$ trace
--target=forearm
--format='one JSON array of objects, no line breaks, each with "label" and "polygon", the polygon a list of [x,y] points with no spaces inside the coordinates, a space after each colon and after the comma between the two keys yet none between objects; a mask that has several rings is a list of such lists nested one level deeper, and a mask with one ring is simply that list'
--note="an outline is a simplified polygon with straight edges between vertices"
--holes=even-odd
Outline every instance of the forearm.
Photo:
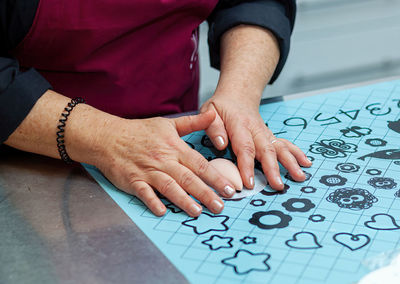
[{"label": "forearm", "polygon": [[273,133],[269,130],[259,112],[259,105],[263,90],[273,75],[279,60],[280,54],[277,40],[269,30],[254,26],[236,26],[225,32],[221,39],[220,57],[221,61],[221,71],[219,83],[213,97],[208,100],[202,107],[202,111],[212,109],[216,111],[218,115],[206,132],[218,149],[222,151],[228,144],[228,139],[236,156],[238,166],[244,185],[248,188],[254,188],[254,159],[258,160],[271,188],[278,190],[284,190],[284,185],[280,173],[279,161],[296,181],[304,181],[305,176],[299,165],[309,167],[311,163],[300,149],[288,141],[276,138]]},{"label": "forearm", "polygon": [[221,72],[216,94],[232,97],[245,98],[247,102],[258,105],[265,87],[272,76],[279,59],[279,48],[277,40],[271,32],[263,28],[247,25],[240,25],[227,31],[221,38],[221,47],[220,51],[221,61]]},{"label": "forearm", "polygon": [[[56,137],[57,128],[61,114],[71,99],[51,91],[47,91],[37,102],[28,115],[19,126],[4,143],[10,146],[25,151],[44,155],[56,158],[60,158],[57,147]],[[78,104],[73,110],[68,118],[65,129],[65,143],[67,151],[71,159],[80,162],[95,164],[101,152],[100,147],[103,138],[108,136],[101,131],[107,128],[107,124],[116,118],[87,105],[83,104]]]}]

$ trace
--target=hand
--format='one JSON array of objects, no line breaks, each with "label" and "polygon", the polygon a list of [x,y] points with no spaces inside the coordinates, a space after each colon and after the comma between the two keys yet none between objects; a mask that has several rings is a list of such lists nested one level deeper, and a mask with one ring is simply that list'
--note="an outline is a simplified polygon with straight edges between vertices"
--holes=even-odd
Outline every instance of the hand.
[{"label": "hand", "polygon": [[282,190],[284,187],[280,174],[278,161],[287,169],[295,181],[305,181],[305,175],[299,166],[308,167],[312,164],[298,147],[284,139],[277,139],[265,124],[259,113],[258,104],[244,98],[240,99],[234,96],[225,96],[217,92],[214,96],[205,103],[201,108],[201,112],[205,111],[214,110],[217,114],[215,119],[211,125],[205,131],[217,149],[222,150],[228,145],[228,137],[231,142],[232,148],[237,157],[238,166],[244,185],[248,188],[254,188],[254,158],[261,162],[264,173],[271,187],[277,190]]},{"label": "hand", "polygon": [[231,197],[235,192],[231,183],[217,172],[200,153],[188,146],[180,137],[195,131],[206,129],[215,118],[215,112],[211,111],[194,116],[187,116],[174,119],[160,118],[133,120],[118,119],[113,123],[104,143],[104,153],[103,157],[97,166],[112,183],[122,190],[141,199],[145,204],[155,215],[160,216],[166,212],[166,208],[157,196],[154,190],[156,190],[191,216],[196,217],[201,213],[202,208],[189,194],[198,200],[214,213],[220,213],[224,206],[223,201],[209,186],[217,190],[222,196]]}]

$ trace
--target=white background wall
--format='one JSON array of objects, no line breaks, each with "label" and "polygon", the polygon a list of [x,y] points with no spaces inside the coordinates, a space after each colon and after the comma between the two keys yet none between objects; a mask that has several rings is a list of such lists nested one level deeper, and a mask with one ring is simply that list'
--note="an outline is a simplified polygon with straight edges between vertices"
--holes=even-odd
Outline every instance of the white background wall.
[{"label": "white background wall", "polygon": [[[298,11],[295,28],[292,38],[292,46],[288,61],[279,79],[272,86],[268,86],[264,93],[264,97],[270,97],[364,81],[396,75],[400,75],[400,0],[298,0]],[[207,42],[207,24],[201,26],[200,54],[201,72],[200,101],[204,102],[213,92],[218,80],[218,72],[209,67],[209,62]]]}]

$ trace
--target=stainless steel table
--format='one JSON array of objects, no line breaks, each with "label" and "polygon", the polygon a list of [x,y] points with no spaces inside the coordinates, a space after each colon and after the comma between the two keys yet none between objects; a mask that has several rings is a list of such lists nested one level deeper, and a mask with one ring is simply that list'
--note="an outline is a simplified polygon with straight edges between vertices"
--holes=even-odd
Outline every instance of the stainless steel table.
[{"label": "stainless steel table", "polygon": [[[0,147],[0,283],[175,283],[187,283],[186,279],[179,272],[111,199],[80,165],[68,166],[57,160],[21,152],[8,148]],[[322,92],[320,91],[291,96],[288,99],[311,95]],[[343,87],[328,90],[341,90]],[[349,86],[355,87],[365,83]]]},{"label": "stainless steel table", "polygon": [[66,166],[59,161],[31,154],[3,148],[0,153],[0,283],[162,283],[187,283],[187,281],[165,257],[86,172],[80,165]]}]

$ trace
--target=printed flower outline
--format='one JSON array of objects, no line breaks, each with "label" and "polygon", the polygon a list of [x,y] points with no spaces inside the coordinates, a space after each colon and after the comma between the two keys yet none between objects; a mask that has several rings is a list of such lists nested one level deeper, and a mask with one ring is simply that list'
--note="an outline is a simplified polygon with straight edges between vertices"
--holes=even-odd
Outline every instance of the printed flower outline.
[{"label": "printed flower outline", "polygon": [[383,177],[375,177],[368,180],[368,184],[374,187],[374,188],[383,189],[392,189],[396,187],[397,185],[393,178]]},{"label": "printed flower outline", "polygon": [[378,202],[378,198],[377,198],[367,190],[358,188],[351,188],[345,187],[347,188],[342,188],[338,189],[331,193],[329,195],[326,199],[329,202],[337,204],[340,208],[344,208],[352,210],[357,210],[368,209],[372,207],[374,203]]},{"label": "printed flower outline", "polygon": [[346,184],[347,180],[347,179],[339,175],[333,174],[335,175],[325,175],[320,178],[319,182],[327,186],[342,186]]},{"label": "printed flower outline", "polygon": [[[311,210],[311,209],[315,207],[315,204],[311,202],[311,200],[303,198],[291,198],[281,204],[287,211],[292,212],[307,212]],[[295,206],[296,202],[297,204],[301,204],[303,206]]]},{"label": "printed flower outline", "polygon": [[313,214],[315,215],[310,215],[308,219],[309,220],[313,222],[319,223],[317,222],[323,222],[326,218],[326,217],[320,214]]},{"label": "printed flower outline", "polygon": [[303,187],[299,190],[302,192],[308,194],[315,193],[317,190],[318,189],[312,186],[306,186],[304,187]]},{"label": "printed flower outline", "polygon": [[265,201],[261,199],[252,199],[250,203],[251,205],[256,207],[263,206],[266,204],[266,201]]},{"label": "printed flower outline", "polygon": [[[275,229],[275,228],[279,229],[287,227],[292,219],[292,217],[283,213],[283,212],[276,210],[272,210],[270,211],[263,211],[254,213],[250,219],[249,218],[249,223],[256,226],[261,229]],[[264,217],[265,216],[275,216],[279,218],[279,221],[271,224],[266,224],[262,222],[262,217]]]},{"label": "printed flower outline", "polygon": [[360,167],[360,166],[353,163],[340,163],[334,168],[337,170],[344,173],[354,173],[359,171]]}]

